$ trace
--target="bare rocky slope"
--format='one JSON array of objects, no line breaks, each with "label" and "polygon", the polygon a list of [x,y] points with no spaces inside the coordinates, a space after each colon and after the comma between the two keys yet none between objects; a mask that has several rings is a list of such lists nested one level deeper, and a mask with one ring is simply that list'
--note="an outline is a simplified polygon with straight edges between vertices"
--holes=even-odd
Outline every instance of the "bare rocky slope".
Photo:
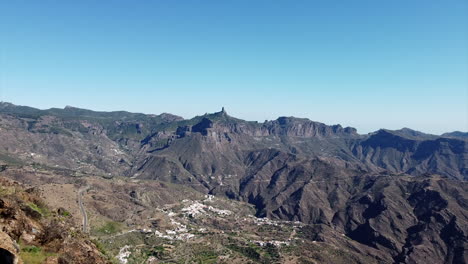
[{"label": "bare rocky slope", "polygon": [[333,232],[340,232],[364,246],[376,249],[380,255],[375,257],[390,263],[418,263],[431,260],[441,263],[466,263],[467,221],[468,140],[458,134],[430,135],[408,129],[393,131],[383,129],[367,135],[359,135],[355,129],[338,125],[330,126],[306,119],[283,117],[262,123],[250,122],[231,117],[224,111],[187,120],[169,114],[157,115],[136,114],[125,112],[96,112],[75,108],[41,110],[2,103],[0,107],[0,159],[10,164],[39,164],[53,168],[71,170],[75,176],[98,175],[109,177],[122,176],[142,180],[154,180],[185,185],[203,193],[226,197],[255,205],[256,216],[280,220],[299,221],[309,225],[308,235],[316,240],[333,240]]},{"label": "bare rocky slope", "polygon": [[71,214],[63,208],[50,208],[41,198],[37,189],[27,187],[17,182],[0,177],[0,263],[4,264],[29,263],[37,263],[41,262],[52,264],[57,263],[62,264],[95,263],[109,263],[106,257],[101,254],[96,246],[90,241],[89,237],[79,231],[71,221]]}]

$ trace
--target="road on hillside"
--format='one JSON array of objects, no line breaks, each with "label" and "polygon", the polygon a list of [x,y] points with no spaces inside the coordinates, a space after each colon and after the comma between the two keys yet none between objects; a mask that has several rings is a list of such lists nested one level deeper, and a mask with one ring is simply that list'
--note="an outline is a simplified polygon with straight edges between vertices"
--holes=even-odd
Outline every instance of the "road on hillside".
[{"label": "road on hillside", "polygon": [[80,209],[83,219],[83,225],[82,229],[84,233],[88,233],[89,232],[88,227],[88,217],[82,201],[83,192],[87,191],[90,187],[88,186],[84,188],[83,188],[78,191],[78,201]]}]

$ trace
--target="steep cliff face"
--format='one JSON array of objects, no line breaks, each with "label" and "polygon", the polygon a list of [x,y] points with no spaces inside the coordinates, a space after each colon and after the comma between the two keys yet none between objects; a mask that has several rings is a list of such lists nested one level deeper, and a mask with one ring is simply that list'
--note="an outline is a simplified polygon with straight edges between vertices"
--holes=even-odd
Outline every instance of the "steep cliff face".
[{"label": "steep cliff face", "polygon": [[[201,121],[191,126],[186,126],[179,131],[188,131],[198,133],[207,136],[209,131],[216,133],[228,133],[254,137],[255,136],[262,136],[260,137],[270,136],[301,137],[306,138],[310,137],[323,138],[337,136],[352,136],[357,137],[358,135],[355,129],[348,127],[344,128],[339,125],[329,126],[322,123],[316,122],[306,119],[291,117],[280,117],[276,120],[270,121],[266,121],[263,123],[253,122],[249,122],[231,117],[225,112],[221,112],[202,117]],[[179,133],[177,135],[183,135]]]},{"label": "steep cliff face", "polygon": [[318,137],[349,136],[358,136],[356,129],[348,127],[344,128],[339,125],[328,126],[322,123],[312,121],[307,119],[303,119],[291,117],[281,117],[276,120],[263,123],[261,130],[267,132],[266,135],[284,136],[299,137]]}]

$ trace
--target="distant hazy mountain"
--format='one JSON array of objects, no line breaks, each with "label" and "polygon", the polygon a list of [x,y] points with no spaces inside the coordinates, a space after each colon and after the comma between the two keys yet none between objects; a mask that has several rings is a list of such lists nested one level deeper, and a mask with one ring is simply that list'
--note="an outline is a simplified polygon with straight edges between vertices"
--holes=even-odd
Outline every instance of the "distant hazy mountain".
[{"label": "distant hazy mountain", "polygon": [[468,132],[467,132],[453,131],[455,132],[445,133],[440,136],[445,137],[457,138],[464,139],[468,139]]},{"label": "distant hazy mountain", "polygon": [[413,130],[409,128],[403,128],[398,130],[392,131],[396,134],[398,134],[405,137],[409,137],[415,139],[433,139],[438,137],[438,136],[421,132],[419,131]]}]

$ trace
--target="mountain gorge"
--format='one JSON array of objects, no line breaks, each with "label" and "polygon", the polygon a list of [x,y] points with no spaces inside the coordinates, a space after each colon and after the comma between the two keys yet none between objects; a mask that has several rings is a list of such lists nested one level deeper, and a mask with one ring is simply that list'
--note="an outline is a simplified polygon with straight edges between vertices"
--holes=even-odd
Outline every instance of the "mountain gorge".
[{"label": "mountain gorge", "polygon": [[[254,216],[279,221],[298,221],[306,225],[302,230],[307,239],[344,247],[351,252],[368,255],[379,263],[419,263],[430,261],[434,263],[467,263],[468,206],[466,181],[468,177],[468,141],[462,132],[447,133],[440,136],[426,134],[406,128],[394,131],[384,129],[365,135],[358,134],[356,129],[339,125],[332,126],[302,118],[284,117],[262,123],[246,121],[232,117],[224,110],[186,120],[172,114],[150,115],[123,112],[98,112],[71,107],[42,110],[5,103],[0,103],[0,161],[7,166],[38,166],[52,171],[63,170],[69,177],[82,178],[99,176],[108,179],[123,177],[128,180],[161,182],[190,188],[204,195],[212,195],[254,205]],[[354,242],[350,244],[342,241],[341,234]],[[133,193],[135,197],[144,193]]]}]

